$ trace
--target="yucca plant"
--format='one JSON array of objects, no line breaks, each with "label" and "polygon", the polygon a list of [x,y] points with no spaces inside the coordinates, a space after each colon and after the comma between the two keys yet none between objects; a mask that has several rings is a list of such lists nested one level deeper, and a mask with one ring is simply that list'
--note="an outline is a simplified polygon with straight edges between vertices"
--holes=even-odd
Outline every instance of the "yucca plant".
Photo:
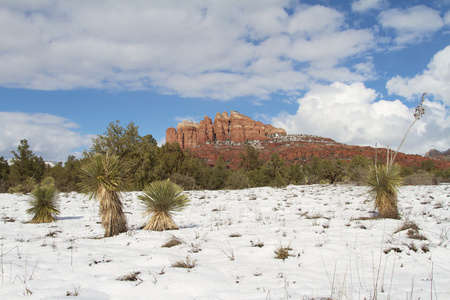
[{"label": "yucca plant", "polygon": [[183,194],[183,190],[181,187],[167,179],[168,180],[155,181],[146,187],[141,195],[139,195],[139,199],[142,200],[146,208],[145,215],[152,215],[143,230],[149,230],[161,231],[166,230],[175,230],[179,228],[174,222],[172,218],[174,212],[182,210],[190,201],[187,196]]},{"label": "yucca plant", "polygon": [[395,159],[409,132],[417,120],[418,121],[425,113],[425,108],[423,107],[424,99],[426,93],[423,93],[421,102],[415,109],[414,120],[408,129],[402,141],[396,151],[392,155],[389,146],[387,150],[387,159],[386,164],[378,165],[376,159],[377,155],[375,153],[375,163],[370,172],[366,182],[369,187],[369,196],[374,202],[374,206],[378,211],[380,218],[391,218],[398,219],[399,217],[397,197],[398,197],[399,189],[401,187],[403,179],[401,175],[401,167],[397,164],[395,164]]},{"label": "yucca plant", "polygon": [[399,190],[402,184],[403,179],[400,175],[401,167],[395,163],[391,168],[384,164],[380,166],[371,168],[371,171],[367,183],[370,187],[369,194],[374,203],[374,206],[378,211],[380,218],[390,218],[397,219],[399,216],[397,199]]},{"label": "yucca plant", "polygon": [[88,195],[90,199],[95,198],[99,201],[100,209],[101,223],[105,230],[105,237],[110,237],[127,231],[127,221],[123,211],[123,206],[119,195],[125,188],[125,183],[121,166],[118,157],[106,154],[95,154],[82,165],[80,175],[80,180],[79,187],[81,192]]},{"label": "yucca plant", "polygon": [[30,193],[31,197],[30,205],[31,207],[27,209],[27,213],[34,215],[30,223],[50,223],[57,220],[56,216],[61,212],[57,208],[59,198],[58,193],[54,185],[43,185],[41,186],[36,186],[34,190]]}]

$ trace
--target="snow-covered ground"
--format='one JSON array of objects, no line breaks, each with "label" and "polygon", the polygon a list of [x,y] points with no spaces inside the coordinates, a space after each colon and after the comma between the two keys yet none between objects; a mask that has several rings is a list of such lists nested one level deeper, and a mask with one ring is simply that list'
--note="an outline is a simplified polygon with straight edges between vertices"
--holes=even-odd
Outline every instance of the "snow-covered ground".
[{"label": "snow-covered ground", "polygon": [[[25,195],[0,194],[1,220],[0,234],[1,260],[0,299],[61,299],[74,295],[81,299],[345,299],[450,299],[450,185],[402,187],[399,199],[402,220],[370,219],[374,215],[372,203],[367,202],[366,187],[345,185],[312,185],[308,186],[289,186],[283,189],[259,188],[234,191],[188,191],[192,204],[175,216],[175,222],[181,227],[178,231],[155,232],[141,230],[147,219],[142,215],[143,207],[137,197],[137,192],[123,193],[123,200],[130,228],[129,232],[112,238],[102,238],[104,232],[99,222],[98,203],[77,193],[61,194],[59,221],[49,224],[27,224],[31,217],[26,214],[29,198]],[[409,220],[420,228],[416,238],[409,238],[406,230],[397,231]],[[275,258],[275,249],[289,246],[289,257],[284,260]],[[191,269],[172,267],[175,263],[188,260],[196,265]],[[175,236],[183,242],[171,248],[161,246]],[[136,281],[117,280],[127,276],[135,277]]]}]

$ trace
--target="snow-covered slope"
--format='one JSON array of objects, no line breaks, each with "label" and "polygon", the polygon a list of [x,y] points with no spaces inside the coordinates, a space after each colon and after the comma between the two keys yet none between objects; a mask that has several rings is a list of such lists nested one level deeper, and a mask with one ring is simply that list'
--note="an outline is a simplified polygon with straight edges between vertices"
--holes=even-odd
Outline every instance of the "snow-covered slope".
[{"label": "snow-covered slope", "polygon": [[[104,231],[99,223],[98,204],[77,193],[61,194],[59,220],[51,224],[26,224],[32,218],[26,214],[29,198],[25,195],[0,194],[1,220],[0,230],[1,264],[0,299],[53,299],[76,296],[80,299],[234,299],[369,299],[375,295],[377,299],[450,299],[450,185],[402,187],[399,199],[400,207],[403,216],[401,220],[370,219],[374,215],[372,203],[367,202],[366,188],[358,186],[311,185],[307,186],[289,186],[283,189],[259,188],[234,191],[188,191],[192,204],[174,218],[181,229],[177,231],[155,232],[139,230],[147,222],[137,192],[123,194],[123,200],[130,228],[129,232],[112,238],[102,238]],[[408,229],[400,230],[407,222],[412,222],[420,228],[412,238],[407,235]],[[275,251],[281,247],[288,247],[290,256],[284,260],[275,258]],[[196,265],[191,269],[172,267],[176,262],[188,261]],[[170,248],[161,246],[175,236],[183,243]],[[117,280],[127,276],[137,281]]]}]

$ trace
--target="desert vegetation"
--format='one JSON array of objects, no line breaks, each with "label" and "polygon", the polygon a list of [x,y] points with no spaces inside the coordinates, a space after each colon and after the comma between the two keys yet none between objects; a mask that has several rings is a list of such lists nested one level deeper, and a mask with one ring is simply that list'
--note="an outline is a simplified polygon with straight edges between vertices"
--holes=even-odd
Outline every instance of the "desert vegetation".
[{"label": "desert vegetation", "polygon": [[[368,158],[361,155],[354,156],[350,161],[322,158],[314,156],[306,160],[300,160],[296,163],[288,164],[275,153],[266,161],[262,160],[260,151],[249,144],[239,156],[240,168],[236,170],[228,168],[228,162],[220,158],[212,165],[201,159],[193,157],[189,150],[182,151],[177,143],[158,146],[156,141],[151,135],[139,136],[138,126],[130,122],[124,129],[117,120],[109,124],[104,134],[94,138],[92,147],[84,151],[82,159],[70,155],[65,162],[59,162],[49,165],[31,151],[27,140],[22,140],[17,149],[13,153],[13,159],[9,163],[0,156],[0,192],[29,193],[44,177],[54,177],[55,187],[62,192],[78,191],[78,185],[80,181],[79,172],[82,164],[96,153],[117,156],[123,171],[123,180],[127,183],[125,190],[133,191],[141,190],[152,181],[169,179],[186,190],[203,190],[238,189],[263,186],[284,187],[290,184],[331,184],[345,182],[364,184],[374,162],[374,158]],[[435,184],[441,182],[450,182],[450,169],[438,169],[432,160],[427,160],[415,167],[400,166],[400,174],[406,184]]]},{"label": "desert vegetation", "polygon": [[449,202],[450,190],[448,185],[422,186],[403,186],[398,196],[398,208],[400,219],[377,218],[371,202],[367,201],[368,186],[358,185],[290,185],[283,188],[271,187],[249,188],[241,190],[196,190],[183,192],[190,200],[189,205],[172,216],[179,231],[150,231],[140,229],[149,220],[138,191],[120,193],[129,231],[105,239],[102,225],[98,218],[99,207],[84,195],[76,192],[59,193],[59,214],[55,223],[30,224],[26,208],[30,201],[30,195],[4,193],[0,195],[1,229],[1,280],[0,297],[7,299],[25,295],[41,299],[51,297],[77,296],[84,299],[115,298],[153,294],[165,299],[196,298],[255,299],[446,299],[449,295],[448,290],[450,274],[447,267],[449,263]]},{"label": "desert vegetation", "polygon": [[398,193],[403,181],[403,178],[401,174],[401,169],[399,165],[395,163],[395,159],[409,132],[415,123],[422,118],[425,113],[425,108],[423,105],[426,93],[424,93],[420,102],[415,109],[413,122],[409,127],[404,136],[396,151],[391,153],[390,149],[388,147],[387,159],[386,163],[378,164],[376,158],[377,156],[375,152],[375,162],[372,167],[366,183],[369,187],[369,194],[374,203],[374,206],[378,211],[380,218],[399,218],[398,205]]},{"label": "desert vegetation", "polygon": [[97,154],[85,161],[81,168],[80,179],[80,191],[85,194],[91,199],[95,198],[99,201],[100,209],[101,223],[105,230],[105,237],[110,237],[127,231],[127,221],[123,211],[123,207],[119,193],[124,190],[124,184],[122,168],[120,164],[118,156],[111,156],[107,154]]},{"label": "desert vegetation", "polygon": [[143,229],[148,230],[164,231],[165,230],[175,230],[179,228],[174,222],[172,218],[172,214],[183,209],[190,201],[187,196],[183,191],[181,187],[167,179],[168,180],[156,181],[149,184],[138,198],[144,203],[145,209],[145,214],[151,215],[150,219]]}]

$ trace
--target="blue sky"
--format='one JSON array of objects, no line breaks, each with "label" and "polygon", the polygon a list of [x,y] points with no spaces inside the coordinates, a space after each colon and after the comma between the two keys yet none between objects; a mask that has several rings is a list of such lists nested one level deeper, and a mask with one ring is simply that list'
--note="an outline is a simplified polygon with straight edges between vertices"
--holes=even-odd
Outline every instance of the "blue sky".
[{"label": "blue sky", "polygon": [[397,147],[413,119],[413,111],[423,92],[427,92],[426,115],[413,128],[402,149],[406,153],[423,154],[430,149],[447,150],[450,146],[450,0],[406,1],[372,0],[338,1],[334,0],[310,1],[269,0],[227,1],[208,0],[176,1],[66,1],[44,0],[28,1],[4,0],[0,5],[0,155],[9,158],[21,139],[27,139],[33,151],[47,160],[65,161],[68,155],[77,155],[90,146],[92,137],[104,133],[109,123],[118,120],[125,127],[130,122],[135,122],[141,135],[149,134],[164,144],[165,130],[183,120],[200,121],[206,115],[213,119],[217,112],[236,110],[254,119],[286,129],[288,133],[303,133],[329,137],[346,144]]}]

